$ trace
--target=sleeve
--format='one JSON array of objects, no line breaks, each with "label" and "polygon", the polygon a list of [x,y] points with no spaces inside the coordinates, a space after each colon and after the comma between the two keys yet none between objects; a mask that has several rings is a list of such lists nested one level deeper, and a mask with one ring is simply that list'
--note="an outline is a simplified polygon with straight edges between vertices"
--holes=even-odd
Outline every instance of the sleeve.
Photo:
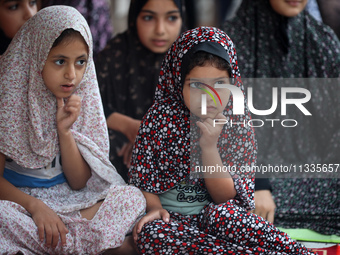
[{"label": "sleeve", "polygon": [[270,190],[272,193],[272,187],[268,178],[255,178],[255,191],[262,190]]}]

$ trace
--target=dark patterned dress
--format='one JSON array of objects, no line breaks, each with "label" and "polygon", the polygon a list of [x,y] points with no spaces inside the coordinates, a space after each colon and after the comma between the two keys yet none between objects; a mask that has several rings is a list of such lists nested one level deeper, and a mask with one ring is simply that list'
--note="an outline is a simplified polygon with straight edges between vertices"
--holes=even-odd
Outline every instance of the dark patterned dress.
[{"label": "dark patterned dress", "polygon": [[[280,15],[272,9],[268,0],[243,0],[242,4],[233,19],[225,23],[223,27],[224,31],[229,34],[235,43],[239,58],[238,62],[243,78],[269,78],[284,78],[281,83],[275,83],[280,92],[282,87],[302,87],[308,89],[311,93],[312,98],[308,103],[308,109],[312,112],[312,117],[303,116],[298,108],[291,108],[284,118],[298,120],[299,125],[294,128],[283,128],[279,125],[273,128],[269,126],[255,129],[258,145],[258,165],[283,165],[288,166],[292,164],[297,166],[307,164],[340,164],[340,69],[340,42],[332,30],[321,22],[317,21],[305,10],[295,17],[288,18]],[[274,224],[288,228],[308,228],[324,234],[340,234],[340,178],[317,179],[310,175],[305,178],[271,178],[272,192],[277,206]],[[258,84],[252,84],[253,90],[253,101],[258,102],[257,109],[269,109],[272,102],[272,92],[271,87],[258,80]],[[277,119],[283,119],[281,112],[276,112],[266,118]],[[323,78],[316,82],[308,83],[306,78]],[[253,119],[261,119],[261,116],[252,115]],[[248,83],[243,79],[246,88]]]},{"label": "dark patterned dress", "polygon": [[[234,166],[236,172],[230,172],[237,195],[225,203],[215,204],[210,200],[198,214],[185,215],[177,212],[169,211],[171,220],[167,223],[161,220],[155,220],[144,225],[138,237],[137,244],[140,254],[295,254],[311,254],[304,246],[294,241],[286,234],[278,230],[274,225],[247,211],[254,208],[254,178],[252,174],[242,175],[240,169],[245,166],[250,168],[256,163],[256,151],[257,147],[253,129],[246,125],[230,125],[226,124],[221,133],[217,146],[224,166]],[[175,42],[165,57],[161,70],[159,83],[156,90],[155,101],[143,119],[136,141],[129,176],[130,183],[147,192],[160,195],[170,191],[184,181],[206,189],[204,179],[192,174],[192,166],[202,165],[199,154],[199,130],[194,128],[196,119],[190,113],[183,100],[181,71],[183,62],[183,56],[198,44],[214,43],[229,55],[231,68],[231,75],[235,81],[234,85],[243,92],[243,87],[237,63],[237,58],[234,46],[228,35],[219,29],[208,27],[200,27],[183,33]],[[239,115],[233,115],[233,97],[231,97],[223,112],[229,122],[241,122],[250,120],[250,114],[244,99],[245,114]]]}]

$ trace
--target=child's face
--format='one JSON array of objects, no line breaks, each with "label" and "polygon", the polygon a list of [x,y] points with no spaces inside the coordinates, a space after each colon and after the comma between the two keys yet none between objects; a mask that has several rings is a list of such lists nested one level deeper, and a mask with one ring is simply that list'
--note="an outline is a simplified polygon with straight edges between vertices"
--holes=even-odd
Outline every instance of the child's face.
[{"label": "child's face", "polygon": [[[214,119],[218,113],[222,113],[226,106],[229,100],[230,94],[230,90],[223,88],[215,88],[216,84],[230,84],[228,72],[225,70],[221,70],[209,64],[204,66],[196,66],[186,75],[183,90],[184,103],[189,108],[190,112],[202,119],[210,118]],[[206,94],[206,115],[202,115],[201,111],[202,109],[202,94]],[[213,87],[220,97],[222,104],[220,102],[216,94],[210,89],[206,85]],[[212,97],[202,89],[209,91],[215,99],[216,103],[214,101]]]},{"label": "child's face", "polygon": [[37,13],[37,5],[36,1],[28,0],[0,0],[0,28],[8,38],[13,38],[23,24],[30,18]]},{"label": "child's face", "polygon": [[136,24],[138,36],[143,45],[151,51],[155,53],[163,53],[167,51],[178,36],[180,32],[182,24],[182,21],[179,10],[175,3],[171,0],[149,0],[143,7],[137,18]]},{"label": "child's face", "polygon": [[50,50],[49,54],[44,67],[42,74],[43,79],[46,86],[56,97],[61,98],[67,98],[76,90],[82,79],[86,68],[86,64],[88,59],[88,48],[86,43],[82,40],[78,38],[73,38],[69,40],[63,41],[58,45]]},{"label": "child's face", "polygon": [[288,17],[293,17],[297,15],[304,10],[305,7],[308,1],[309,0],[270,0],[270,3],[272,7],[275,11],[281,15]]}]

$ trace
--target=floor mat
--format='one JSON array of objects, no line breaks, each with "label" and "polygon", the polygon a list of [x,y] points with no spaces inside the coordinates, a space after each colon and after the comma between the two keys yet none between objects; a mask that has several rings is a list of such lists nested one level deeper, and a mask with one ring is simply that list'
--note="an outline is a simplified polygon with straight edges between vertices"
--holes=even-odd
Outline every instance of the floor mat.
[{"label": "floor mat", "polygon": [[290,229],[282,228],[278,227],[280,230],[286,233],[293,239],[300,241],[316,242],[321,243],[334,243],[339,244],[340,242],[340,236],[334,235],[324,235],[314,231],[307,229]]}]

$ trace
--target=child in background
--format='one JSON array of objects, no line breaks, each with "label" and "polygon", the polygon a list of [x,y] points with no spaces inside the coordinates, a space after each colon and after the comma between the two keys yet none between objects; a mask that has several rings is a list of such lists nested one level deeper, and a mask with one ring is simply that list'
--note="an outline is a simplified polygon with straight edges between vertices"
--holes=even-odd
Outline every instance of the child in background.
[{"label": "child in background", "polygon": [[[254,206],[253,190],[254,186],[252,175],[241,175],[241,169],[251,169],[256,160],[256,144],[253,128],[241,123],[250,121],[250,115],[246,103],[234,45],[227,35],[219,29],[207,27],[200,27],[183,33],[175,42],[169,50],[163,62],[154,103],[143,119],[136,141],[132,161],[132,165],[129,172],[130,182],[142,190],[147,202],[147,214],[135,225],[134,235],[140,254],[276,254],[280,253],[295,254],[311,254],[304,246],[294,241],[263,218],[249,212]],[[244,114],[233,116],[235,93],[230,99],[228,90],[222,88],[217,91],[221,99],[221,105],[215,106],[212,100],[207,100],[207,115],[202,114],[200,100],[203,83],[213,87],[217,85],[232,83],[244,94],[237,96],[245,110]],[[204,172],[202,178],[198,178],[192,173],[198,166],[207,167],[211,166],[230,167],[235,171],[220,173]],[[227,125],[213,125],[213,119],[226,119]]]},{"label": "child in background", "polygon": [[109,41],[105,49],[96,57],[96,69],[110,136],[110,159],[124,179],[127,180],[127,173],[130,162],[133,144],[136,137],[141,120],[148,109],[152,104],[159,73],[160,65],[165,53],[181,32],[183,20],[182,5],[182,0],[132,0],[129,11],[128,26],[128,30],[123,33],[119,34]]},{"label": "child in background", "polygon": [[63,6],[46,7],[39,12],[22,27],[0,60],[0,201],[0,254],[97,254],[108,250],[122,254],[133,254],[134,248],[124,236],[131,230],[136,219],[144,212],[145,204],[144,198],[139,190],[126,184],[109,161],[108,155],[109,151],[107,129],[98,87],[92,55],[92,40],[89,28],[84,18],[75,8]]},{"label": "child in background", "polygon": [[0,0],[0,55],[2,55],[6,50],[11,41],[22,25],[30,18],[37,13],[38,9],[37,5],[37,1],[27,0],[20,0],[12,1]]}]

